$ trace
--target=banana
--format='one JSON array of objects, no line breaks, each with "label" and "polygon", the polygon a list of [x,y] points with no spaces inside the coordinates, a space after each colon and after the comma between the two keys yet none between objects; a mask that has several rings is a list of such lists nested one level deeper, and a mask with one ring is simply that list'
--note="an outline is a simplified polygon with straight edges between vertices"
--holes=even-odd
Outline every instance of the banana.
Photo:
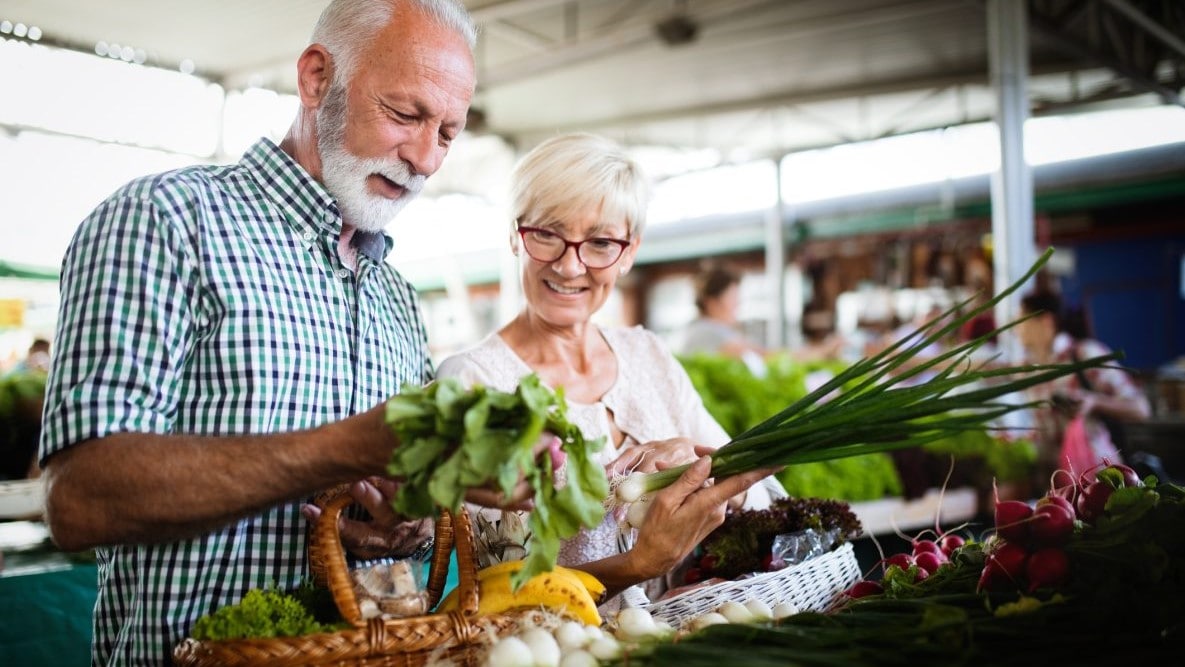
[{"label": "banana", "polygon": [[553,571],[537,575],[526,581],[516,593],[511,590],[510,575],[493,577],[480,581],[479,614],[484,615],[500,613],[513,608],[544,606],[571,615],[587,625],[599,626],[602,622],[595,602],[589,592],[580,581],[567,572]]},{"label": "banana", "polygon": [[[497,614],[513,608],[543,606],[566,612],[586,624],[600,626],[601,620],[595,601],[605,592],[605,587],[592,575],[571,568],[558,567],[553,571],[539,574],[529,580],[516,592],[512,591],[511,578],[522,567],[523,561],[508,561],[484,568],[477,573],[479,592],[479,615]],[[437,613],[446,613],[458,608],[459,590],[453,590],[437,607]]]},{"label": "banana", "polygon": [[600,602],[606,590],[605,586],[601,581],[591,574],[582,570],[557,566],[556,570],[562,570],[566,571],[575,577],[586,589],[595,601]]}]

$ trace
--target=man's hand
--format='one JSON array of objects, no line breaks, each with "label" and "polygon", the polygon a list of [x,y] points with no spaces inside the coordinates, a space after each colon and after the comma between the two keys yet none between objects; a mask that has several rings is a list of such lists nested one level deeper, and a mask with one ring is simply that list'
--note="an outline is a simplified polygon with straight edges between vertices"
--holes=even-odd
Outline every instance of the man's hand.
[{"label": "man's hand", "polygon": [[[469,489],[464,497],[468,502],[485,507],[498,508],[506,510],[531,510],[533,506],[533,490],[526,481],[520,478],[510,497],[506,497],[494,482],[485,487]],[[558,471],[565,464],[566,456],[561,447],[561,440],[557,436],[545,432],[534,446],[533,451],[536,458],[543,456],[549,457],[552,472]]]},{"label": "man's hand", "polygon": [[[434,522],[433,518],[411,519],[399,515],[392,509],[391,500],[398,489],[398,482],[386,478],[373,477],[351,484],[349,492],[353,499],[369,513],[371,519],[367,521],[354,520],[342,516],[339,520],[339,530],[343,546],[355,557],[366,560],[384,557],[400,557],[410,555],[434,534]],[[322,510],[314,505],[304,505],[301,511],[311,524],[319,519]]]}]

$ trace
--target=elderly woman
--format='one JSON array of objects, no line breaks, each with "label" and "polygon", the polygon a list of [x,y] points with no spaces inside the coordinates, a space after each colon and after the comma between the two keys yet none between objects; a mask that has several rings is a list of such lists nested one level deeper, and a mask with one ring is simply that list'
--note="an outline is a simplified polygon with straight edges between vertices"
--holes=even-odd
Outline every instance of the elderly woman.
[{"label": "elderly woman", "polygon": [[[729,440],[725,432],[709,415],[684,370],[658,337],[640,327],[612,328],[597,326],[591,320],[609,298],[619,277],[630,271],[639,247],[648,197],[647,183],[639,168],[616,144],[591,134],[568,134],[545,141],[525,156],[512,174],[513,231],[510,250],[521,259],[525,308],[509,323],[473,347],[441,362],[437,375],[511,391],[522,377],[535,372],[547,386],[564,389],[569,417],[590,438],[607,437],[600,456],[610,474],[633,469],[647,471],[691,461]],[[679,482],[654,496],[644,528],[622,541],[616,517],[609,514],[603,524],[562,544],[558,562],[592,572],[614,593],[668,573],[712,530],[723,521],[727,504],[761,507],[769,504],[769,488],[780,489],[772,479],[756,485],[769,471],[726,478],[714,486],[704,485],[707,461],[690,469]],[[475,516],[482,562],[522,556],[521,518],[481,511]]]}]

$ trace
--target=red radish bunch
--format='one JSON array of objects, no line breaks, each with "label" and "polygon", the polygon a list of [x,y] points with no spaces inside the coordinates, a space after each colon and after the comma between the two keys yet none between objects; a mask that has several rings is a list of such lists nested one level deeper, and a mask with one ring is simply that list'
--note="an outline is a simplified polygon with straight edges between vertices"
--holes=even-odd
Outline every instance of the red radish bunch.
[{"label": "red radish bunch", "polygon": [[1143,485],[1135,471],[1126,465],[1105,462],[1100,468],[1086,471],[1073,483],[1053,488],[1031,508],[1027,503],[1015,500],[997,501],[995,509],[996,537],[989,546],[984,569],[979,582],[979,590],[999,590],[1009,588],[1021,588],[1031,592],[1041,588],[1056,588],[1066,583],[1070,573],[1070,563],[1062,547],[1072,536],[1076,519],[1090,524],[1102,516],[1107,500],[1118,487]]},{"label": "red radish bunch", "polygon": [[864,579],[856,582],[850,587],[844,591],[844,595],[852,599],[857,599],[873,595],[884,593],[883,585],[878,582]]},{"label": "red radish bunch", "polygon": [[1144,486],[1138,475],[1131,467],[1118,463],[1112,464],[1105,461],[1101,470],[1093,470],[1084,472],[1078,481],[1075,491],[1074,507],[1078,518],[1087,523],[1093,523],[1101,517],[1107,502],[1114,491],[1119,488]]},{"label": "red radish bunch", "polygon": [[1039,588],[1056,587],[1065,583],[1069,574],[1069,562],[1062,547],[1072,534],[1074,525],[1074,514],[1066,500],[1059,496],[1046,496],[1036,503],[1035,509],[1020,501],[1000,501],[996,507],[996,537],[988,543],[985,564],[978,583],[978,589],[993,591],[1022,589],[1032,592]]}]

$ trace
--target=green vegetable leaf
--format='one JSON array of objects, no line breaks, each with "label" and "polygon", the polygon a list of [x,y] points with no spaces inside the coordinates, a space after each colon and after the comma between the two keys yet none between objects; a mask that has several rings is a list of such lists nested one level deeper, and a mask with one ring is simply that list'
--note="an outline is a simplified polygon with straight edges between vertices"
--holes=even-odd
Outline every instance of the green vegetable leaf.
[{"label": "green vegetable leaf", "polygon": [[[534,374],[523,377],[514,392],[501,392],[479,385],[466,389],[456,378],[443,378],[425,387],[406,386],[401,394],[387,401],[386,421],[401,444],[393,451],[387,472],[403,482],[392,504],[397,512],[412,517],[431,516],[440,506],[458,512],[468,489],[482,486],[493,487],[510,496],[521,478],[534,490],[535,509],[527,521],[531,531],[526,565],[515,574],[515,587],[534,575],[553,568],[561,540],[572,536],[583,527],[595,527],[603,518],[608,486],[603,469],[591,457],[604,443],[603,439],[586,443],[580,430],[568,421],[562,391],[551,391]],[[549,456],[535,457],[534,448],[546,430],[560,437],[568,466],[567,484],[557,490]]]}]

